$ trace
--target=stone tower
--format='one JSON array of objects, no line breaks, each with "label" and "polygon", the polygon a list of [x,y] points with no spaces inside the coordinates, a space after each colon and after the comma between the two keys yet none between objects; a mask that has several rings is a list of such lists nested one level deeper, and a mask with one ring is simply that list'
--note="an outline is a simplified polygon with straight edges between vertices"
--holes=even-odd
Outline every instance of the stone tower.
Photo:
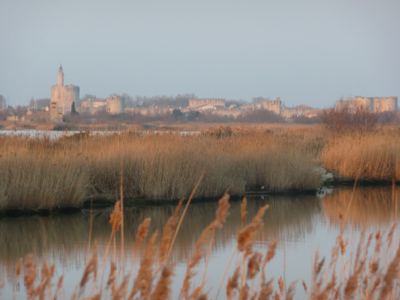
[{"label": "stone tower", "polygon": [[64,75],[62,66],[61,64],[59,69],[58,76],[58,86],[63,86],[64,84]]},{"label": "stone tower", "polygon": [[79,99],[79,87],[71,84],[69,85],[64,85],[64,73],[61,64],[58,73],[58,84],[51,87],[51,101],[52,103],[51,107],[55,106],[55,102],[57,105],[57,109],[64,114],[71,112],[72,103],[75,101],[76,103]]}]

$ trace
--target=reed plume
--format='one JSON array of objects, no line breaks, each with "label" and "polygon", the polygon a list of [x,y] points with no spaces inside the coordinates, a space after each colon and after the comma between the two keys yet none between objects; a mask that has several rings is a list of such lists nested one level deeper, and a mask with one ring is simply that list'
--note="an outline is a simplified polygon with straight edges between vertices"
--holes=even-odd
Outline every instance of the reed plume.
[{"label": "reed plume", "polygon": [[242,252],[245,251],[247,255],[248,254],[249,254],[254,242],[254,237],[256,232],[261,225],[262,223],[262,218],[265,212],[269,207],[269,205],[265,205],[259,209],[256,215],[253,219],[252,222],[239,232],[237,240],[238,244],[238,250]]},{"label": "reed plume", "polygon": [[[183,282],[180,295],[180,299],[184,298],[189,299],[189,295],[190,290],[191,286],[191,280],[197,273],[193,269],[199,264],[201,260],[204,256],[206,249],[205,247],[207,243],[212,243],[213,241],[211,238],[215,229],[221,228],[223,223],[225,223],[226,219],[228,215],[228,210],[230,206],[229,201],[229,195],[225,194],[218,202],[219,206],[216,212],[216,219],[209,225],[204,229],[196,243],[194,252],[192,258],[188,259],[185,276]],[[199,288],[195,290],[196,293],[190,295],[190,298],[196,298],[202,294],[202,288],[205,282],[202,282]]]},{"label": "reed plume", "polygon": [[132,253],[133,258],[131,262],[129,273],[132,273],[132,270],[135,265],[135,269],[136,267],[136,263],[137,249],[142,245],[143,241],[146,237],[148,233],[151,220],[150,218],[146,218],[139,226],[137,232],[135,241],[136,241],[135,245],[133,249],[133,255]]},{"label": "reed plume", "polygon": [[118,199],[115,204],[114,209],[111,214],[110,217],[110,223],[112,228],[112,232],[115,234],[119,229],[121,225],[122,220],[121,203]]},{"label": "reed plume", "polygon": [[162,269],[160,277],[157,282],[153,292],[152,293],[150,299],[153,300],[159,300],[170,299],[171,297],[172,289],[171,291],[172,278],[171,278],[174,274],[172,267],[166,266]]},{"label": "reed plume", "polygon": [[147,218],[139,225],[138,230],[136,237],[136,245],[140,247],[144,239],[147,235],[148,233],[149,227],[151,220],[151,218]]},{"label": "reed plume", "polygon": [[36,262],[33,261],[33,255],[31,254],[26,257],[24,265],[25,272],[24,281],[27,293],[28,298],[30,299],[34,299],[36,295],[34,283],[35,283],[37,274],[37,266]]},{"label": "reed plume", "polygon": [[263,282],[261,285],[261,289],[259,295],[258,300],[269,300],[271,296],[273,293],[273,287],[272,285],[273,279],[272,279],[267,282]]},{"label": "reed plume", "polygon": [[397,279],[399,275],[400,252],[400,246],[397,251],[396,255],[391,262],[388,268],[386,273],[383,277],[383,287],[382,287],[380,292],[379,299],[385,299],[392,290],[393,288],[393,281]]},{"label": "reed plume", "polygon": [[247,213],[247,209],[246,211],[247,205],[247,199],[248,198],[244,197],[241,205],[241,228],[243,228]]},{"label": "reed plume", "polygon": [[240,273],[240,268],[238,265],[235,269],[234,273],[231,278],[229,276],[226,288],[226,292],[227,298],[228,300],[232,299],[233,296],[235,292],[235,290],[238,290],[239,286],[238,279],[239,281]]},{"label": "reed plume", "polygon": [[153,273],[153,267],[155,262],[154,258],[156,253],[155,245],[154,245],[157,235],[156,231],[152,236],[146,248],[145,253],[142,259],[138,274],[134,281],[132,290],[128,298],[131,300],[135,296],[137,292],[140,292],[140,297],[145,298],[149,296],[152,289],[152,283],[154,278]]},{"label": "reed plume", "polygon": [[245,284],[245,285],[239,288],[239,295],[238,299],[241,300],[247,300],[249,296],[249,288],[247,284]]},{"label": "reed plume", "polygon": [[175,232],[176,231],[179,220],[179,212],[183,202],[183,198],[182,200],[180,200],[174,211],[173,215],[169,218],[164,227],[162,236],[161,241],[159,253],[159,269],[160,269],[167,264],[167,256],[171,241],[172,237]]},{"label": "reed plume", "polygon": [[[358,267],[355,271],[349,278],[347,281],[344,291],[344,295],[346,300],[351,299],[358,286],[358,282],[361,272],[364,267],[364,261],[361,261]],[[385,298],[380,298],[383,299]]]},{"label": "reed plume", "polygon": [[262,261],[262,256],[264,256],[260,253],[256,252],[255,253],[254,252],[250,258],[249,257],[247,268],[247,278],[251,280],[254,279],[260,270],[260,266]]},{"label": "reed plume", "polygon": [[94,282],[92,289],[93,291],[95,284],[95,282],[97,278],[98,265],[97,246],[96,242],[93,247],[92,257],[86,265],[85,268],[84,273],[79,285],[79,296],[83,294],[85,285],[89,280],[90,273],[91,274],[93,274]]}]

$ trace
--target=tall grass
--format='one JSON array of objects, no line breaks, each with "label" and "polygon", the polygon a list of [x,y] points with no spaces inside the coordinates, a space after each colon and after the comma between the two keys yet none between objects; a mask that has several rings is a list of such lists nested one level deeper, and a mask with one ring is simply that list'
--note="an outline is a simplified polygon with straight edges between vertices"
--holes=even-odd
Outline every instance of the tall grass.
[{"label": "tall grass", "polygon": [[323,154],[323,161],[324,167],[335,170],[342,175],[348,177],[366,179],[371,179],[400,180],[400,151],[399,134],[395,132],[381,132],[364,135],[354,134],[341,136],[332,140],[329,145],[325,150]]},{"label": "tall grass", "polygon": [[244,127],[233,129],[221,127],[194,135],[186,135],[162,132],[127,131],[112,135],[99,135],[81,134],[56,140],[0,136],[0,210],[15,209],[49,209],[67,207],[80,207],[84,200],[92,196],[98,196],[114,200],[119,192],[119,185],[122,168],[124,192],[127,199],[166,200],[179,199],[189,196],[197,178],[204,171],[205,175],[196,195],[197,198],[219,197],[228,188],[232,195],[242,196],[250,189],[259,189],[265,192],[278,192],[292,190],[316,190],[321,179],[315,167],[322,164],[325,168],[334,170],[342,176],[375,180],[400,180],[400,156],[399,131],[386,129],[367,134],[349,133],[328,137],[320,127],[292,129],[276,128],[263,131]]},{"label": "tall grass", "polygon": [[20,137],[0,137],[0,175],[2,179],[0,185],[0,209],[19,208],[54,208],[66,206],[79,206],[89,195],[98,195],[114,199],[119,190],[120,174],[122,165],[124,193],[127,198],[164,199],[178,199],[189,196],[197,178],[204,171],[205,175],[196,195],[200,198],[221,196],[228,187],[232,195],[244,195],[247,189],[261,186],[265,191],[308,190],[316,189],[320,181],[319,175],[314,171],[315,163],[314,156],[277,135],[252,131],[236,133],[222,137],[214,134],[186,135],[166,133],[158,134],[134,132],[127,132],[119,135],[103,136],[80,135],[75,137],[66,137],[60,140],[38,139],[31,140]]},{"label": "tall grass", "polygon": [[31,145],[29,142],[22,138],[22,140],[4,139],[0,141],[1,146],[0,163],[0,210],[9,209],[14,209],[18,210],[27,208],[36,210],[51,209],[54,207],[66,208],[75,207],[80,207],[84,198],[86,189],[88,182],[88,175],[83,165],[77,162],[73,163],[67,157],[61,158],[59,153],[44,150],[38,151],[30,149]]}]

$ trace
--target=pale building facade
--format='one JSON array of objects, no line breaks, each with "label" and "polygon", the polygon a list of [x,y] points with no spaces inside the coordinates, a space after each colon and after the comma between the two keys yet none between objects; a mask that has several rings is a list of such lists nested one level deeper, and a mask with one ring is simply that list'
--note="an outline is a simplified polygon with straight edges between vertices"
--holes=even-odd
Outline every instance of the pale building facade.
[{"label": "pale building facade", "polygon": [[304,116],[315,109],[306,105],[303,105],[305,104],[294,107],[287,107],[283,106],[281,111],[281,115],[286,118],[290,118],[296,116]]},{"label": "pale building facade", "polygon": [[125,109],[125,103],[124,99],[118,96],[114,95],[114,96],[106,98],[107,99],[97,99],[89,98],[83,101],[81,101],[81,110],[83,110],[87,111],[92,114],[98,111],[103,110],[110,114],[115,114],[113,115],[124,113]]},{"label": "pale building facade", "polygon": [[62,66],[60,65],[58,76],[58,84],[51,87],[51,99],[50,108],[55,106],[55,102],[57,105],[57,109],[63,114],[71,112],[72,103],[75,101],[76,103],[79,99],[79,86],[73,85],[72,84],[65,86],[64,83],[64,75]]},{"label": "pale building facade", "polygon": [[288,107],[284,106],[279,96],[278,98],[277,96],[276,100],[264,100],[262,103],[262,108],[273,112],[278,115],[282,116],[286,118],[290,118],[296,116],[300,116],[305,115],[310,112],[314,110],[314,108],[308,106],[303,104],[295,107]]},{"label": "pale building facade", "polygon": [[281,115],[282,109],[282,103],[280,97],[277,97],[276,100],[264,100],[262,103],[263,110],[264,109],[269,110],[273,112],[278,115]]},{"label": "pale building facade", "polygon": [[346,100],[340,100],[336,101],[336,107],[339,109],[348,106],[350,110],[354,110],[357,108],[367,108],[371,112],[375,112],[398,111],[398,96],[382,97],[365,97],[357,96]]},{"label": "pale building facade", "polygon": [[218,108],[225,107],[225,103],[226,103],[225,99],[205,98],[203,99],[189,99],[189,108],[191,108],[193,109],[201,107],[207,105],[213,106]]}]

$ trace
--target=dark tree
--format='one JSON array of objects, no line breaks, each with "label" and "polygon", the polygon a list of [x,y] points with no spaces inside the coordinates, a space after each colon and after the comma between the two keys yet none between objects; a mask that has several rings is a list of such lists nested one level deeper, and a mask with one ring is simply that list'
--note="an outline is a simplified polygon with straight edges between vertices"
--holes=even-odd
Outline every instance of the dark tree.
[{"label": "dark tree", "polygon": [[71,111],[71,115],[78,115],[78,111],[77,113],[75,106],[75,101],[72,102]]},{"label": "dark tree", "polygon": [[172,111],[172,115],[174,118],[178,118],[183,116],[183,114],[180,109],[175,109]]}]

